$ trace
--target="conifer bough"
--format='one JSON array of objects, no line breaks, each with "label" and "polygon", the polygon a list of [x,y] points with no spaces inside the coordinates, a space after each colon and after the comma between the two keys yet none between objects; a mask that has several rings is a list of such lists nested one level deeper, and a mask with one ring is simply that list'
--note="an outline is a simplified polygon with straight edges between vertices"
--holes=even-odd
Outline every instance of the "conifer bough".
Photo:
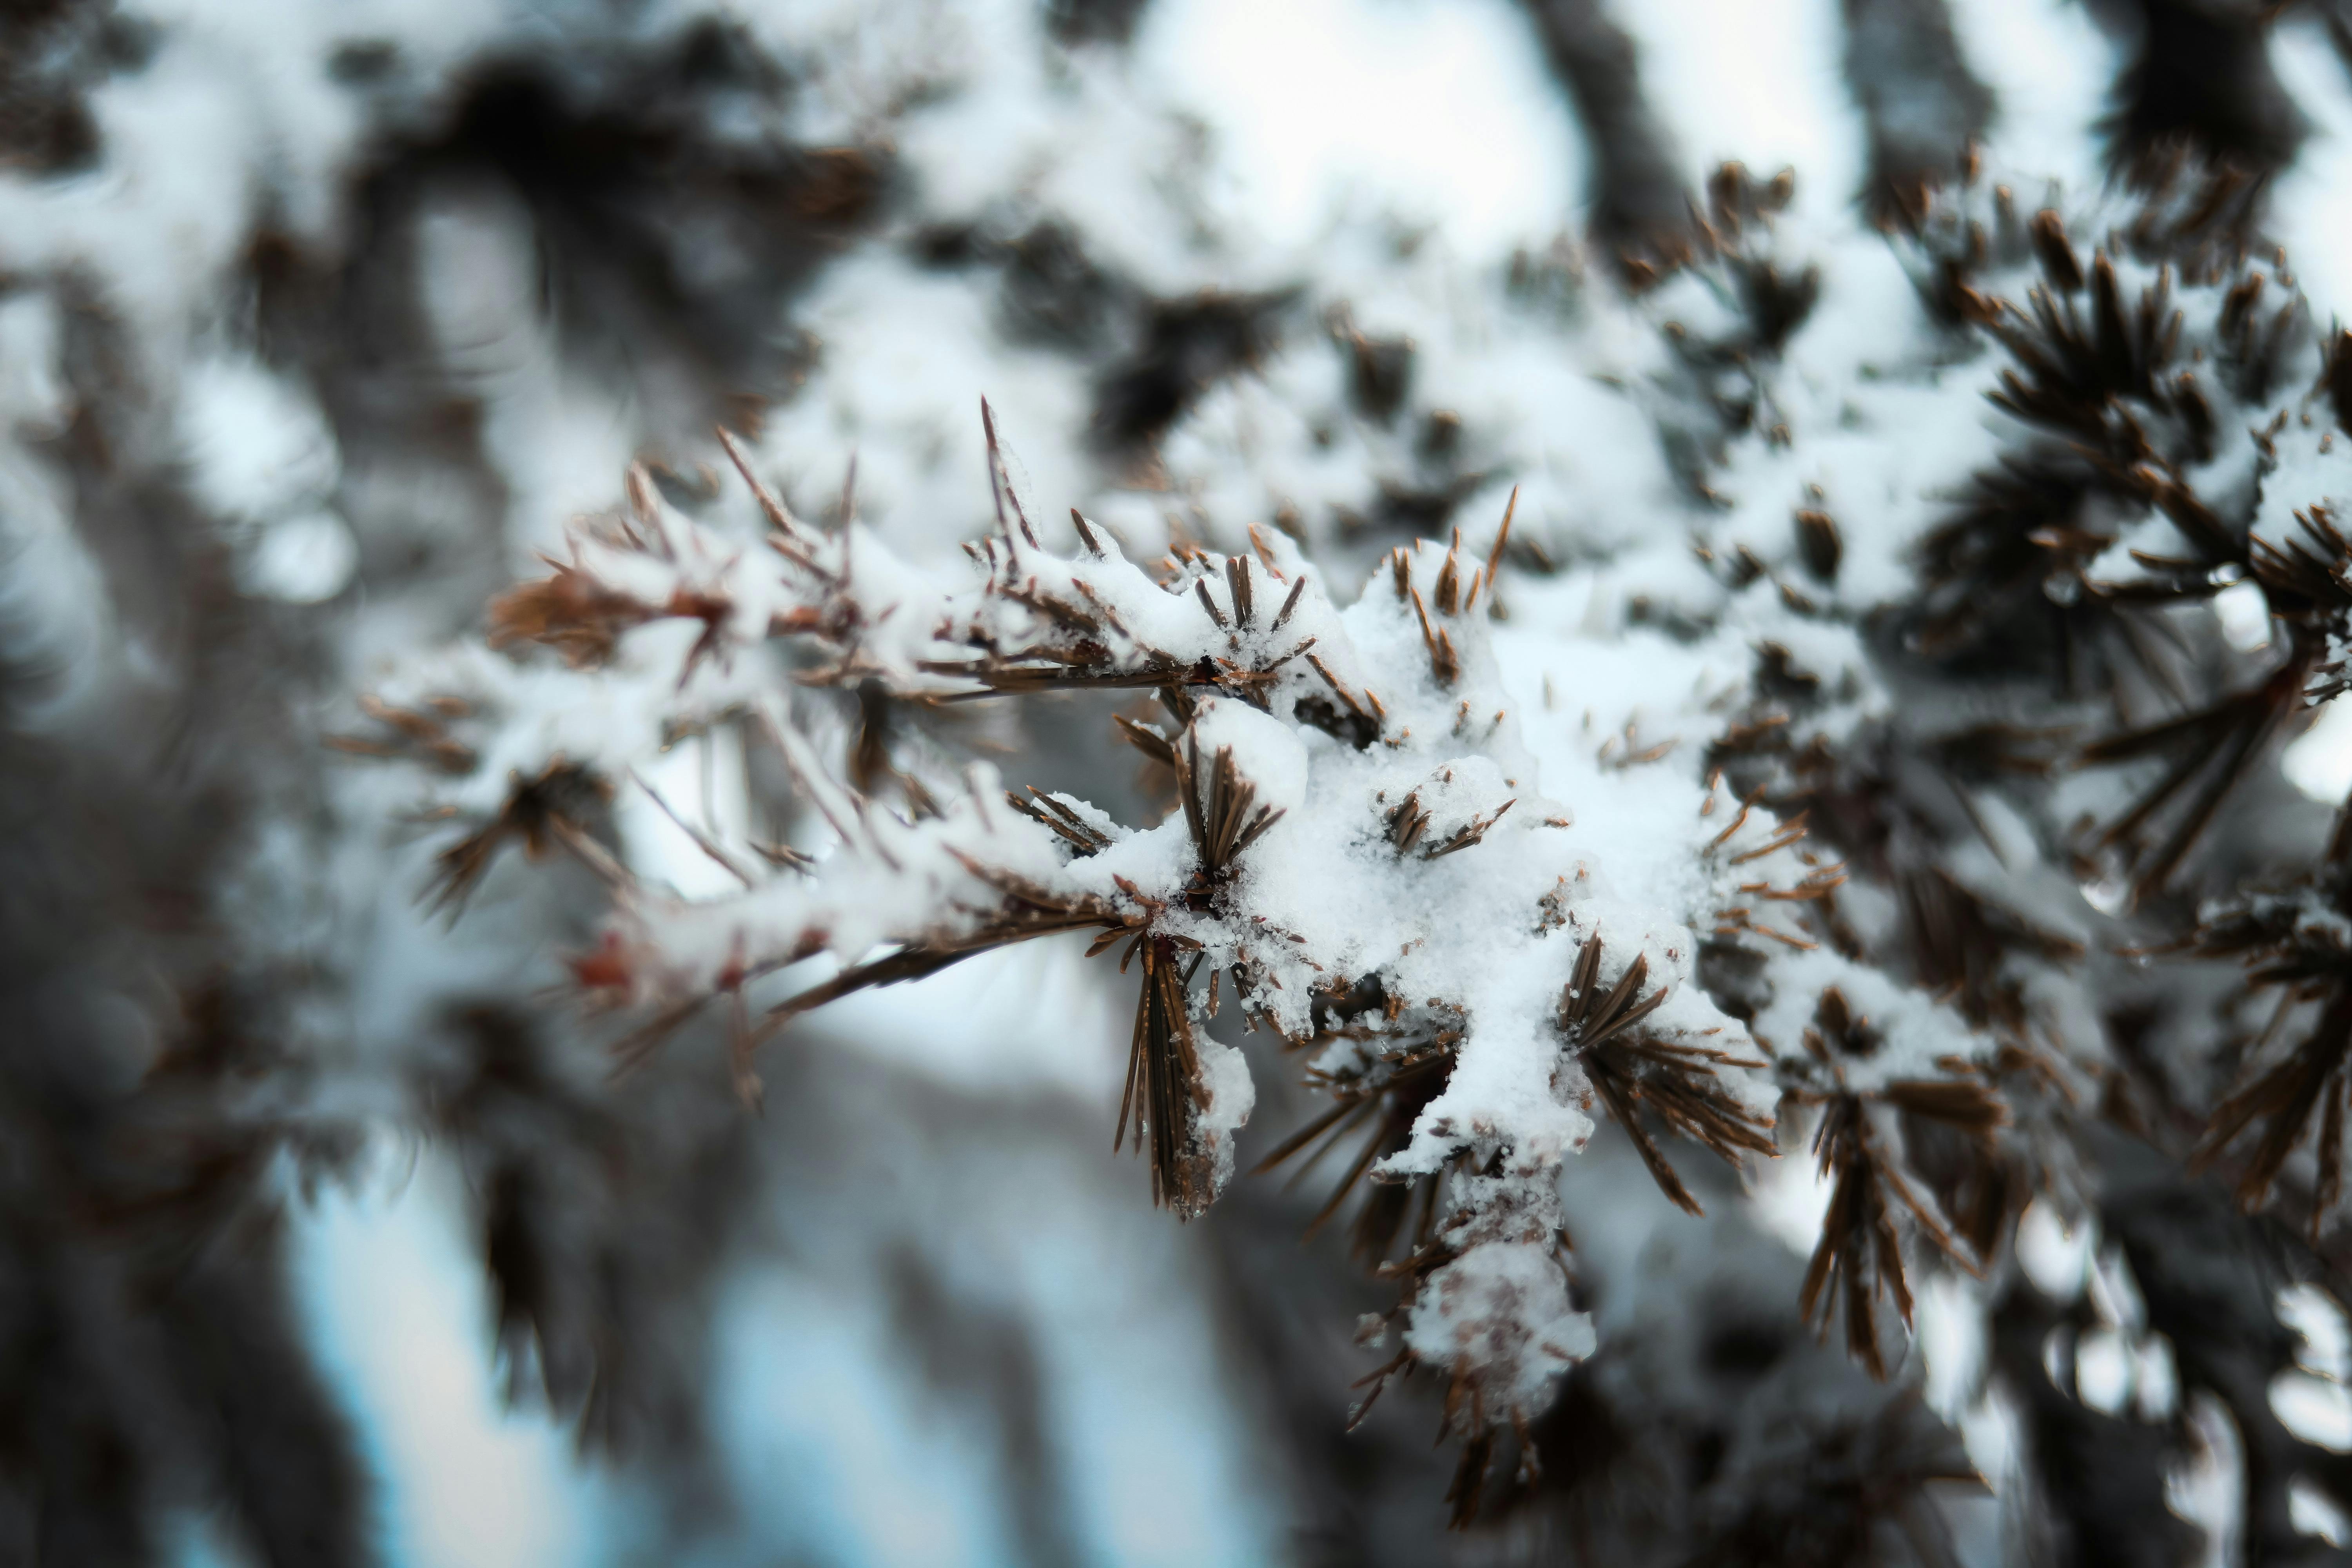
[{"label": "conifer bough", "polygon": [[[2158,913],[2228,796],[2343,677],[2352,567],[2336,519],[2352,500],[2352,334],[2323,341],[2283,272],[2243,243],[2244,205],[2229,177],[2162,170],[2094,247],[1982,174],[1922,204],[1890,243],[1913,282],[1906,356],[1874,341],[1830,398],[1783,358],[1837,303],[1778,219],[1790,189],[1730,169],[1712,183],[1695,247],[1643,301],[1663,330],[1642,398],[1714,511],[1688,532],[1621,551],[1612,615],[1572,611],[1570,578],[1510,574],[1512,512],[1486,535],[1399,546],[1344,605],[1312,547],[1263,528],[1225,553],[1181,542],[1147,572],[1104,526],[1072,512],[1073,552],[1048,548],[982,407],[997,523],[956,571],[905,560],[852,518],[830,532],[796,519],[727,438],[764,531],[683,516],[636,470],[624,514],[577,525],[565,558],[492,606],[490,640],[402,670],[374,700],[364,750],[413,754],[446,778],[436,807],[475,826],[442,859],[441,898],[458,904],[504,842],[572,850],[612,885],[612,916],[574,971],[587,994],[640,1020],[621,1048],[633,1063],[698,1009],[725,1010],[746,1095],[761,1043],[815,1005],[1033,938],[1083,931],[1137,990],[1116,1140],[1144,1153],[1153,1201],[1192,1218],[1226,1184],[1256,1095],[1234,1018],[1330,1103],[1265,1155],[1263,1167],[1344,1151],[1345,1171],[1318,1224],[1353,1202],[1355,1251],[1401,1289],[1364,1405],[1395,1374],[1433,1375],[1463,1458],[1451,1501],[1466,1521],[1507,1449],[1525,1483],[1559,1374],[1596,1350],[1559,1173],[1609,1119],[1675,1205],[1703,1207],[1678,1144],[1746,1170],[1809,1137],[1830,1202],[1801,1307],[1877,1377],[1893,1372],[1915,1299],[1906,1263],[1984,1269],[2030,1192],[2064,1180],[2066,1140],[2119,1068],[2090,1017],[2132,907]],[[2210,903],[2178,948],[2244,961],[2277,1011],[2204,1134],[2209,1160],[2256,1135],[2239,1190],[2262,1202],[2315,1130],[2315,1227],[2340,1192],[2347,1054],[2345,833],[2307,876]],[[1103,734],[1137,750],[1177,804],[1160,822],[1120,822],[1087,801],[907,756],[827,757],[824,689],[917,707],[1088,689],[1150,695]],[[603,848],[594,814],[667,746],[725,725],[773,750],[805,810],[801,843],[735,842],[671,814],[739,890],[687,900]],[[1809,440],[1879,441],[1887,471],[1921,426],[1955,437],[1884,516],[1808,479]],[[2242,681],[2192,699],[2182,670],[2221,668],[2207,605],[2248,584],[2280,635]]]}]

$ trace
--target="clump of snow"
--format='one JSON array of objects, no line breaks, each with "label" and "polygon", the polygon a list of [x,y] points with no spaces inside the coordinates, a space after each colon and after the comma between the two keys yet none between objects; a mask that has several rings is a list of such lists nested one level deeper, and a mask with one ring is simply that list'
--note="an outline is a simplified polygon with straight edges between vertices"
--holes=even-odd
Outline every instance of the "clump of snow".
[{"label": "clump of snow", "polygon": [[1571,1306],[1567,1274],[1548,1247],[1496,1241],[1474,1247],[1431,1276],[1412,1312],[1404,1341],[1422,1360],[1442,1368],[1476,1368],[1485,1394],[1517,1408],[1540,1408],[1554,1376],[1591,1353],[1597,1342],[1591,1319]]},{"label": "clump of snow", "polygon": [[1230,751],[1240,775],[1254,784],[1259,805],[1286,813],[1306,800],[1309,761],[1304,745],[1293,728],[1233,698],[1210,698],[1201,703],[1191,726],[1192,739],[1204,761]]}]

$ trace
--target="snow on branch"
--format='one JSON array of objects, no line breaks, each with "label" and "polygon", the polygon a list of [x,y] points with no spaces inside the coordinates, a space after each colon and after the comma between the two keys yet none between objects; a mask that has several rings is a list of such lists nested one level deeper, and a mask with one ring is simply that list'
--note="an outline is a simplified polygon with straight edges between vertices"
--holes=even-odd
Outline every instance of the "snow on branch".
[{"label": "snow on branch", "polygon": [[[454,904],[506,841],[573,848],[613,881],[614,907],[599,945],[573,964],[587,994],[644,1019],[621,1049],[634,1062],[700,1007],[725,1005],[746,1094],[755,1049],[788,1021],[860,987],[917,981],[979,952],[1080,930],[1139,982],[1130,1057],[1115,1136],[1147,1152],[1153,1200],[1191,1217],[1226,1183],[1255,1094],[1243,1052],[1217,1037],[1223,1014],[1306,1058],[1306,1077],[1334,1106],[1268,1163],[1368,1131],[1327,1214],[1370,1181],[1355,1234],[1363,1252],[1402,1285],[1403,1350],[1388,1370],[1437,1373],[1473,1490],[1498,1432],[1542,1409],[1553,1377],[1591,1350],[1555,1176],[1606,1115],[1619,1123],[1676,1205],[1701,1207],[1656,1128],[1729,1162],[1772,1156],[1775,1094],[1823,1079],[1801,1022],[1824,992],[1895,995],[1804,924],[1843,877],[1807,847],[1805,824],[1728,794],[1720,770],[1660,766],[1677,744],[1613,734],[1559,774],[1570,797],[1555,799],[1522,724],[1566,734],[1559,716],[1524,713],[1496,653],[1494,588],[1511,526],[1507,510],[1486,549],[1423,541],[1394,550],[1345,608],[1288,538],[1261,531],[1247,555],[1180,547],[1150,574],[1082,516],[1074,557],[1041,546],[985,414],[998,523],[956,573],[914,567],[855,522],[828,533],[797,521],[727,442],[768,523],[757,541],[680,515],[633,473],[627,515],[576,526],[565,558],[492,606],[492,652],[455,651],[401,673],[377,700],[384,751],[408,751],[440,770],[445,812],[480,818],[442,885]],[[893,699],[930,704],[1085,688],[1156,691],[1162,721],[1118,721],[1122,739],[1164,773],[1180,807],[1160,823],[1124,824],[1069,795],[1006,791],[980,765],[955,789],[912,788],[901,811],[844,784],[797,713],[792,689],[875,684]],[[590,808],[677,738],[724,721],[750,725],[781,757],[817,835],[800,846],[695,839],[741,887],[692,900],[625,869],[593,837]],[[1904,1044],[1848,1072],[1864,1094],[1967,1072],[1974,1038],[1923,999],[1903,998]],[[1702,942],[1744,951],[1785,977],[1753,1030],[1719,1009],[1695,978]],[[1707,654],[1659,639],[1645,721],[1709,733]],[[830,976],[772,994],[819,957]],[[1916,1196],[1905,1207],[1937,1237],[1945,1224]]]}]

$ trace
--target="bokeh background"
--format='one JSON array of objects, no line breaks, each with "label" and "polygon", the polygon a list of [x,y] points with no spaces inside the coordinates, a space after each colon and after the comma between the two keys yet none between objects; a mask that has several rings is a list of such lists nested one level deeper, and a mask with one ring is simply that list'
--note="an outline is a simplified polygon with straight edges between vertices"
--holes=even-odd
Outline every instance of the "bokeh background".
[{"label": "bokeh background", "polygon": [[[1426,1407],[1341,1437],[1355,1314],[1380,1304],[1328,1243],[1297,1240],[1318,1194],[1251,1183],[1191,1227],[1150,1211],[1141,1172],[1106,1147],[1129,1026],[1126,994],[1058,943],[1019,949],[839,1005],[767,1054],[764,1111],[734,1101],[712,1037],[684,1040],[655,1071],[609,1082],[599,1034],[555,994],[596,912],[584,877],[511,858],[454,923],[420,908],[432,829],[403,819],[412,784],[326,747],[384,660],[479,626],[480,605],[646,458],[683,495],[708,490],[713,425],[743,427],[800,510],[837,517],[854,458],[856,510],[907,552],[946,552],[987,518],[978,400],[992,399],[1041,500],[1163,538],[1189,432],[1276,346],[1329,333],[1335,300],[1434,342],[1504,287],[1609,292],[1643,189],[1696,184],[1721,159],[1798,172],[1797,216],[1850,228],[1874,172],[1856,18],[1903,31],[1942,7],[1786,0],[1507,5],[1505,0],[18,0],[0,15],[0,595],[7,1075],[6,1441],[83,1478],[82,1560],[460,1565],[1426,1563],[1487,1560],[1499,1545],[1445,1538]],[[2086,193],[2105,182],[2104,121],[2152,26],[2213,12],[2212,69],[2257,73],[2278,168],[2272,222],[2320,317],[2352,310],[2352,80],[2336,13],[2305,5],[2263,31],[2225,5],[1952,0],[1949,29],[1979,83],[1988,153]],[[1391,531],[1500,505],[1501,472],[1370,474],[1383,449],[1343,447],[1327,500]],[[1570,418],[1541,462],[1552,487],[1636,527],[1648,475]],[[1134,789],[1071,746],[1045,716],[974,718],[966,742],[1052,759],[1098,801]],[[621,799],[614,831],[634,865],[691,889],[710,872],[646,798]],[[720,818],[747,810],[740,759],[683,747],[663,787]],[[2330,719],[2288,755],[2289,775],[2326,800],[2352,782],[2351,721]],[[1465,353],[1422,372],[1465,409],[1549,395]],[[1759,1225],[1803,1255],[1821,1201],[1801,1173],[1759,1194]],[[2288,1395],[2301,1427],[2352,1441],[2352,1403],[2319,1382]],[[1975,1462],[1999,1480],[2000,1413],[1953,1406]],[[2084,1268],[2077,1240],[2037,1221],[2020,1246],[2056,1272]],[[1612,114],[1647,117],[1650,184],[1605,138]],[[1955,1515],[1972,1561],[1999,1560],[1990,1505]],[[2341,1322],[2319,1299],[2296,1308],[2341,1357]],[[1260,1119],[1279,1130],[1296,1105],[1264,1083]]]}]

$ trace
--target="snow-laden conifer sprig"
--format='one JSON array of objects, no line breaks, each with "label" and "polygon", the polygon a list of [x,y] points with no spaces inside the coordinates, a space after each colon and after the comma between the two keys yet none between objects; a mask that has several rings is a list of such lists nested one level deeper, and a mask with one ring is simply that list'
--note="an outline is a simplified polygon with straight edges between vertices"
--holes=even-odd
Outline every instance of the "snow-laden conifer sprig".
[{"label": "snow-laden conifer sprig", "polygon": [[1966,1063],[1950,1062],[1934,1078],[1883,1079],[1874,1088],[1859,1088],[1847,1078],[1847,1065],[1876,1054],[1884,1043],[1869,1019],[1853,1012],[1842,989],[1824,987],[1803,1044],[1828,1075],[1828,1086],[1798,1092],[1824,1107],[1812,1142],[1821,1174],[1832,1184],[1829,1209],[1804,1281],[1801,1306],[1809,1321],[1818,1313],[1825,1325],[1840,1294],[1850,1352],[1879,1378],[1888,1374],[1874,1318],[1879,1294],[1890,1295],[1906,1329],[1912,1321],[1913,1304],[1895,1221],[1898,1206],[1916,1219],[1917,1231],[1939,1251],[1973,1271],[1978,1266],[1953,1234],[1948,1220],[1907,1177],[1894,1152],[1900,1135],[1889,1124],[1899,1112],[1947,1126],[1979,1142],[1988,1142],[2005,1117],[2000,1102]]},{"label": "snow-laden conifer sprig", "polygon": [[[802,524],[741,466],[771,526],[763,542],[678,515],[640,478],[627,520],[583,522],[554,574],[502,597],[493,625],[515,656],[470,650],[402,671],[380,711],[438,715],[429,754],[447,780],[440,809],[476,819],[467,881],[530,820],[526,780],[627,789],[663,746],[710,724],[750,724],[781,756],[818,836],[795,846],[694,837],[740,889],[690,900],[619,867],[568,814],[556,841],[581,849],[615,885],[603,940],[574,964],[586,993],[642,1020],[622,1048],[635,1061],[699,1007],[726,1007],[747,1093],[754,1048],[787,1021],[859,987],[916,980],[980,952],[1060,932],[1088,930],[1139,985],[1117,1140],[1146,1151],[1154,1200],[1191,1216],[1226,1182],[1255,1093],[1241,1054],[1212,1030],[1223,1011],[1307,1057],[1307,1079],[1336,1103],[1272,1157],[1325,1138],[1353,1153],[1329,1208],[1370,1182],[1355,1223],[1358,1248],[1400,1283],[1402,1347],[1387,1373],[1434,1373],[1465,1457],[1455,1503],[1473,1508],[1496,1436],[1544,1407],[1553,1378],[1594,1344],[1576,1299],[1556,1173],[1609,1114],[1678,1205],[1700,1207],[1652,1123],[1733,1163],[1769,1153],[1775,1089],[1806,1090],[1821,1074],[1801,1041],[1816,994],[1835,985],[1883,1001],[1894,1046],[1841,1069],[1855,1095],[1885,1095],[1978,1048],[1958,1022],[1825,946],[1824,901],[1842,879],[1806,846],[1806,829],[1704,770],[1723,650],[1658,640],[1641,701],[1592,737],[1549,712],[1522,719],[1489,619],[1510,513],[1487,542],[1399,547],[1344,610],[1288,539],[1263,532],[1247,556],[1179,548],[1153,578],[1083,517],[1074,558],[1044,549],[989,428],[999,521],[960,574],[913,569],[854,521],[832,534]],[[1180,808],[1158,825],[1127,825],[1067,794],[1003,793],[988,769],[911,788],[901,812],[840,783],[788,696],[794,681],[932,702],[1084,687],[1155,690],[1163,722],[1120,718],[1120,734],[1171,774]],[[1771,994],[1746,1028],[1694,981],[1701,942],[1750,954]],[[1580,658],[1579,638],[1538,638],[1536,661]],[[1948,1225],[1920,1199],[1904,1210],[1938,1244]],[[780,973],[816,958],[834,967],[814,982]]]},{"label": "snow-laden conifer sprig", "polygon": [[2265,1014],[2260,1030],[2245,1047],[2237,1082],[2212,1111],[2192,1161],[2198,1169],[2216,1164],[2252,1133],[2233,1174],[2236,1197],[2249,1210],[2271,1200],[2293,1155],[2307,1141],[2312,1144],[2313,1181],[2305,1202],[2307,1227],[2315,1241],[2343,1194],[2347,1100],[2352,1091],[2352,813],[2340,812],[2324,860],[2310,872],[2284,885],[2252,888],[2206,907],[2195,931],[2166,950],[2239,962],[2244,967],[2246,997]]},{"label": "snow-laden conifer sprig", "polygon": [[1722,1066],[1760,1069],[1769,1064],[1707,1047],[1652,1038],[1638,1026],[1666,999],[1666,992],[1644,990],[1648,962],[1638,956],[1612,988],[1599,984],[1602,941],[1597,934],[1586,940],[1560,1001],[1559,1026],[1571,1059],[1581,1068],[1591,1093],[1627,1132],[1659,1186],[1679,1207],[1695,1214],[1703,1211],[1644,1127],[1638,1110],[1647,1108],[1674,1131],[1706,1147],[1737,1168],[1743,1152],[1774,1157],[1770,1121],[1730,1093],[1716,1076]]},{"label": "snow-laden conifer sprig", "polygon": [[[1853,886],[1832,903],[1840,943],[1949,995],[1969,1020],[2007,1038],[1998,1070],[2036,1100],[2073,1080],[2064,1099],[2114,1070],[2104,1040],[2056,977],[2090,945],[2074,891],[2031,862],[2063,859],[2103,907],[2153,913],[2195,875],[2190,858],[2210,839],[2243,846],[2220,824],[2316,703],[2342,691],[2352,554],[2339,520],[2351,499],[2352,342],[2316,331],[2282,255],[2250,244],[2243,180],[2229,172],[2178,170],[2152,195],[2087,212],[2020,200],[2013,187],[1981,177],[1936,196],[1899,247],[1927,316],[1948,336],[1930,374],[2001,411],[1994,445],[1918,533],[1916,589],[1871,608],[1844,595],[1831,506],[1781,491],[1797,518],[1777,549],[1738,516],[1728,580],[1825,584],[1781,593],[1799,620],[1901,627],[1871,639],[1865,665],[1924,716],[1966,712],[1977,721],[1938,733],[1902,713],[1832,695],[1836,644],[1822,634],[1759,671],[1759,710],[1717,742],[1732,779],[1789,813],[1810,808],[1848,861]],[[2242,959],[2249,972],[2242,1004],[2257,1026],[2222,1056],[2236,1086],[2206,1112],[2197,1158],[2228,1165],[2246,1205],[2271,1201],[2298,1149],[2310,1147],[2309,1217],[2315,1230],[2341,1198],[2347,1064],[2339,837],[2312,872],[2208,901],[2191,935],[2162,951]],[[1943,1090],[1900,1111],[1905,1127],[1941,1119],[1970,1154],[1979,1191],[2023,1193],[2050,1170],[2047,1143],[2030,1171],[2000,1177],[1990,1113]],[[1851,1288],[1873,1249],[1864,1245],[1816,1281]],[[1881,1212],[1842,1179],[1831,1217]],[[1892,894],[1894,920],[1847,921],[1849,911]],[[1966,1240],[1988,1247],[2000,1221],[1981,1206]],[[1765,363],[1755,375],[1769,398],[1791,380]],[[2206,610],[2227,595],[2242,626],[2231,632]],[[1732,446],[1725,466],[1753,468],[1753,447]],[[1824,1126],[1822,1152],[1862,1144]]]},{"label": "snow-laden conifer sprig", "polygon": [[[2090,768],[2125,770],[2121,795],[2079,853],[2142,906],[2154,905],[2224,816],[2225,805],[2299,728],[2310,707],[2340,692],[2352,552],[2336,521],[2347,495],[2342,446],[2352,425],[2352,342],[2316,331],[2281,251],[2263,255],[2246,232],[2243,179],[2222,170],[2177,177],[2084,253],[2055,210],[2020,223],[1996,189],[1990,224],[1969,220],[1976,312],[2009,360],[1993,396],[2026,430],[1931,544],[1928,590],[1990,635],[2013,637],[2029,617],[2053,626],[2069,654],[2062,689],[2026,721],[2073,721],[2093,735],[2076,757]],[[2310,871],[2204,900],[2190,934],[2160,951],[2241,960],[2248,972],[2240,1002],[2259,1027],[2221,1053],[2235,1086],[2206,1112],[2192,1164],[2229,1163],[2242,1205],[2271,1202],[2298,1147],[2312,1148],[2306,1217],[2315,1237],[2342,1195],[2347,1038],[2341,883],[2347,837],[2340,826]],[[2193,655],[2180,614],[2229,594],[2253,628],[2231,653]],[[2007,573],[2007,584],[1958,564],[1969,554]],[[1974,191],[1947,204],[1948,219],[1985,198]],[[1984,242],[2005,224],[2028,242]]]},{"label": "snow-laden conifer sprig", "polygon": [[[2265,538],[2253,504],[2310,496],[2299,476],[2282,475],[2283,447],[2314,428],[2315,403],[2325,405],[2328,364],[2283,258],[2252,255],[2232,226],[2241,188],[2226,170],[2195,180],[2181,173],[2105,230],[2070,224],[2053,206],[2027,216],[2010,188],[1983,181],[1939,198],[1916,243],[1924,297],[1948,301],[1957,327],[1983,333],[1999,352],[1989,399],[2016,421],[1997,463],[1979,470],[1960,504],[1924,539],[1920,648],[1939,660],[1981,659],[1997,640],[2020,656],[2054,658],[2063,695],[2095,704],[2070,718],[2092,731],[2078,760],[2097,767],[2130,767],[2138,773],[2132,795],[2103,826],[2095,851],[2112,860],[2140,901],[2167,887],[2217,812],[2304,707],[2304,694],[2326,658],[2327,542],[2322,531],[2299,542]],[[2179,641],[2164,612],[2209,601],[2250,580],[2277,637],[2266,669],[2232,689],[2183,711]],[[2134,717],[2153,709],[2174,710],[2154,722]],[[2319,443],[2334,409],[2318,407]]]}]

